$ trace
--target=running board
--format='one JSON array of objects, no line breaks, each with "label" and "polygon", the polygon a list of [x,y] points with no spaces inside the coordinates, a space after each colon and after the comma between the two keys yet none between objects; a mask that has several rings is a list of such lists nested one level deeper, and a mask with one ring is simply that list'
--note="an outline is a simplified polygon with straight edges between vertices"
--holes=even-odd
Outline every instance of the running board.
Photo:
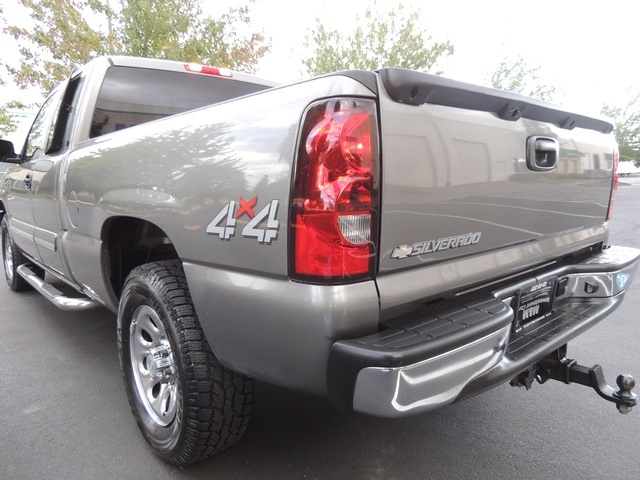
[{"label": "running board", "polygon": [[33,272],[28,265],[22,265],[17,268],[17,273],[37,291],[43,295],[48,300],[61,310],[70,311],[82,311],[102,306],[100,303],[87,297],[82,297],[76,298],[67,296],[52,285],[46,282]]}]

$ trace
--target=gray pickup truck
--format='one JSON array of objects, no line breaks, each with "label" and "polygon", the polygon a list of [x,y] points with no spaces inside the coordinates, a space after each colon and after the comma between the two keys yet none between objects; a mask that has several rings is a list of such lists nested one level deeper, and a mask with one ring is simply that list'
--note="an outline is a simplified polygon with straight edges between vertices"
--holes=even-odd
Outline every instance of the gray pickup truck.
[{"label": "gray pickup truck", "polygon": [[[417,414],[456,402],[506,382],[528,388],[551,379],[590,386],[626,414],[636,403],[633,376],[619,375],[616,387],[607,386],[600,366],[588,368],[567,357],[567,343],[618,308],[637,268],[640,250],[609,245],[607,223],[612,211],[618,153],[611,123],[518,95],[397,68],[340,72],[285,86],[212,67],[148,59],[104,57],[75,70],[44,102],[20,153],[4,160],[12,164],[1,181],[2,248],[7,284],[16,291],[34,287],[61,309],[82,310],[102,306],[116,312],[120,359],[127,393],[137,425],[155,453],[174,465],[186,465],[232,445],[245,432],[252,406],[252,378],[326,397],[339,409],[389,418]],[[2,151],[13,152],[12,146],[3,141]]]}]

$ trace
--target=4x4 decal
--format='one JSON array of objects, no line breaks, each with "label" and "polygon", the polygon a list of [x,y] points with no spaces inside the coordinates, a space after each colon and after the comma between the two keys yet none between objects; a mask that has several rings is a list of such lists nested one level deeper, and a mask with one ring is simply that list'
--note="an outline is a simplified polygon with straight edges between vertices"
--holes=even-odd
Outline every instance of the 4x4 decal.
[{"label": "4x4 decal", "polygon": [[258,197],[256,196],[247,201],[241,196],[237,202],[234,200],[228,202],[207,227],[206,232],[210,234],[219,236],[223,240],[229,240],[235,235],[237,226],[237,220],[245,215],[249,217],[249,221],[242,229],[241,236],[249,238],[256,238],[259,243],[265,244],[269,244],[278,237],[279,222],[276,218],[277,211],[279,204],[279,200],[272,200],[268,203],[256,214],[254,208],[258,203]]}]

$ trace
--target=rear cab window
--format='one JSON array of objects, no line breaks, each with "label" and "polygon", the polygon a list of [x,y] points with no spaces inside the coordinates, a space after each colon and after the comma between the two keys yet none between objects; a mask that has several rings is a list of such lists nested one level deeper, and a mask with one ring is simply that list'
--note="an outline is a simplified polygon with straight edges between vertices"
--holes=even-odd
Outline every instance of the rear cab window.
[{"label": "rear cab window", "polygon": [[238,97],[270,88],[268,86],[215,76],[140,68],[119,66],[112,66],[107,71],[97,99],[91,125],[90,138],[96,137],[175,114]]}]

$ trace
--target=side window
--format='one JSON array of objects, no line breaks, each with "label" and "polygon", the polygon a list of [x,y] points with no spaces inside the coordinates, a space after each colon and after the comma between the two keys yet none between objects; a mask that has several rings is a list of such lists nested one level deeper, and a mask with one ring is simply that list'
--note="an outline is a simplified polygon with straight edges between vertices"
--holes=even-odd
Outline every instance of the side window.
[{"label": "side window", "polygon": [[37,158],[45,153],[48,149],[52,140],[55,127],[54,121],[57,117],[62,89],[59,89],[47,99],[41,108],[35,119],[27,138],[26,145],[25,160],[29,160]]}]

